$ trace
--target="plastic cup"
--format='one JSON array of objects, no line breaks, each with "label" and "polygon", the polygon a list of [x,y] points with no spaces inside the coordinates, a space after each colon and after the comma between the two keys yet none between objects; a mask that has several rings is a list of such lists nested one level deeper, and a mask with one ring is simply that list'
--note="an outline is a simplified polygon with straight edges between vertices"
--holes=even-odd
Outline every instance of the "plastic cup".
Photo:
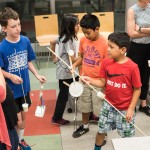
[{"label": "plastic cup", "polygon": [[29,104],[26,103],[22,104],[22,105],[24,112],[27,112],[28,110],[28,105]]}]

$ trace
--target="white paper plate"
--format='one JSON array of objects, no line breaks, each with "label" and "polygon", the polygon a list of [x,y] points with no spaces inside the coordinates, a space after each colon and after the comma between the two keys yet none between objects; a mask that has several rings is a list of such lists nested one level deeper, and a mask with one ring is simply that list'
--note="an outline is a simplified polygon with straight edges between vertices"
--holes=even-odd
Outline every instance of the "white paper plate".
[{"label": "white paper plate", "polygon": [[82,94],[83,90],[83,85],[79,82],[72,82],[69,87],[69,94],[70,92],[71,96],[76,97],[78,97]]}]

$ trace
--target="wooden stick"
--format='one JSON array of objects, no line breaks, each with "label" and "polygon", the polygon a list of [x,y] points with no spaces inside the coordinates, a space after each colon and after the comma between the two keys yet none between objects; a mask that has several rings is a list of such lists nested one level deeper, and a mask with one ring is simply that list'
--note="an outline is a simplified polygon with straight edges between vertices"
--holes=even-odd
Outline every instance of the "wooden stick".
[{"label": "wooden stick", "polygon": [[[69,59],[70,65],[73,71],[72,63],[72,60],[70,55],[69,54]],[[75,78],[74,71],[72,72],[73,82],[75,82]]]},{"label": "wooden stick", "polygon": [[63,85],[64,84],[69,87],[70,86],[67,82],[63,81]]}]

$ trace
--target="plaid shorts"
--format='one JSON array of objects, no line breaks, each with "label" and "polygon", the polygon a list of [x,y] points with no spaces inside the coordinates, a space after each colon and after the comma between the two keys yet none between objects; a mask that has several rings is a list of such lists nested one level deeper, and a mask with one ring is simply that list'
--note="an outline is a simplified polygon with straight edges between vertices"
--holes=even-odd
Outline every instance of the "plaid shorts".
[{"label": "plaid shorts", "polygon": [[[102,133],[106,133],[111,130],[117,129],[118,134],[122,137],[131,137],[135,135],[135,130],[134,126],[131,123],[127,122],[125,118],[116,110],[111,106],[104,100],[102,106],[101,113],[100,111],[99,124],[99,131],[97,132]],[[134,124],[135,120],[135,113],[132,119],[132,123]],[[126,115],[126,111],[120,111],[124,116]]]}]

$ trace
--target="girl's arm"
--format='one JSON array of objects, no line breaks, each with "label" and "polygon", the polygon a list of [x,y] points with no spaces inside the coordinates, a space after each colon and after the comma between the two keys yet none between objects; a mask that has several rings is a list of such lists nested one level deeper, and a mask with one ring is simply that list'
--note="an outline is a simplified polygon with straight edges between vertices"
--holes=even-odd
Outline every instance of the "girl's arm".
[{"label": "girl's arm", "polygon": [[5,100],[6,96],[6,85],[5,81],[1,68],[0,69],[0,87],[1,85],[0,90],[1,88],[0,93],[0,102],[3,102]]},{"label": "girl's arm", "polygon": [[136,31],[137,31],[142,34],[145,33],[143,34],[148,34],[150,37],[150,28],[147,28],[141,27],[137,25],[136,26]]},{"label": "girl's arm", "polygon": [[138,38],[148,36],[150,35],[143,33],[145,32],[141,33],[143,32],[140,33],[138,30],[137,32],[136,25],[134,17],[136,16],[134,16],[134,12],[133,9],[130,8],[127,13],[127,33],[128,33],[130,37],[134,38]]},{"label": "girl's arm", "polygon": [[41,83],[45,83],[46,82],[46,78],[43,76],[39,75],[34,66],[32,62],[28,62],[28,65],[29,69],[34,75]]},{"label": "girl's arm", "polygon": [[[50,47],[54,53],[55,51],[55,49],[57,41],[56,39],[52,40],[50,42]],[[55,56],[52,52],[52,59],[55,64],[57,61],[57,59],[56,54]]]},{"label": "girl's arm", "polygon": [[134,88],[133,94],[131,102],[127,111],[126,118],[126,119],[129,123],[131,121],[134,114],[135,108],[139,98],[141,92],[141,88]]}]

